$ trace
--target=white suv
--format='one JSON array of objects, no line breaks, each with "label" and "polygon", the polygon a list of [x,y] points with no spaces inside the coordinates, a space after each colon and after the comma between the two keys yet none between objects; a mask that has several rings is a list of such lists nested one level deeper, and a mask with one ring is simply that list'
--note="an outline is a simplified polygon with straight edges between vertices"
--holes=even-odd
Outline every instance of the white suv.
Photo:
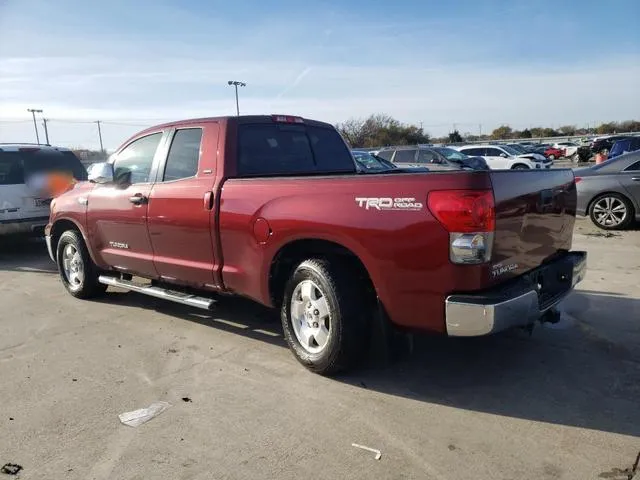
[{"label": "white suv", "polygon": [[467,145],[454,147],[459,151],[471,156],[479,156],[485,159],[490,169],[536,169],[549,168],[553,165],[553,161],[542,161],[528,154],[521,154],[507,145],[494,145],[488,144],[486,145]]},{"label": "white suv", "polygon": [[78,181],[86,180],[87,176],[86,170],[79,160],[71,150],[63,148],[58,148],[47,145],[25,144],[0,144],[0,235],[17,234],[42,233],[48,221],[50,198],[42,198],[37,185],[37,180],[44,174],[52,172],[68,172]]}]

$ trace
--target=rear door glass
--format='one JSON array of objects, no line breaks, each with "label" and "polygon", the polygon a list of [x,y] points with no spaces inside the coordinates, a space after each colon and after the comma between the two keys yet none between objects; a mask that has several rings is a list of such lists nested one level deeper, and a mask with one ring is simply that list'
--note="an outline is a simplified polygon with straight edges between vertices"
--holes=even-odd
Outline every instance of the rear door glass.
[{"label": "rear door glass", "polygon": [[353,157],[339,134],[333,129],[315,126],[275,124],[247,124],[239,126],[238,175],[243,176],[259,176],[324,173],[352,173],[356,170]]},{"label": "rear door glass", "polygon": [[24,184],[25,182],[24,168],[22,160],[19,154],[12,152],[0,152],[0,185],[15,185]]},{"label": "rear door glass", "polygon": [[42,150],[35,151],[22,151],[0,152],[0,184],[4,185],[13,184],[23,184],[29,176],[57,172],[72,175],[76,180],[83,181],[87,179],[87,173],[85,168],[72,151]]},{"label": "rear door glass", "polygon": [[467,155],[470,156],[485,156],[486,154],[486,149],[484,148],[470,148],[468,149],[463,149],[462,152]]},{"label": "rear door glass", "polygon": [[443,163],[439,156],[435,152],[427,150],[419,150],[418,156],[417,163],[425,164],[430,163],[435,164],[439,164]]},{"label": "rear door glass", "polygon": [[412,149],[410,150],[397,150],[394,160],[394,163],[415,163],[416,159],[415,159],[417,150]]}]

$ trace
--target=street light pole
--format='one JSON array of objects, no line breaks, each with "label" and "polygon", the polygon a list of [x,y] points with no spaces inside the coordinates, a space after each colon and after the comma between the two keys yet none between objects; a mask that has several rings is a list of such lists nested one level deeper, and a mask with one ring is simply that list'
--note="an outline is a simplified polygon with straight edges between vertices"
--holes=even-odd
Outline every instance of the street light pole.
[{"label": "street light pole", "polygon": [[32,113],[33,118],[34,128],[35,130],[37,143],[39,144],[39,136],[37,126],[36,117],[35,113],[42,113],[42,109],[27,109],[27,111]]},{"label": "street light pole", "polygon": [[94,122],[97,124],[98,130],[99,139],[100,145],[100,149],[101,153],[104,153],[103,142],[101,131],[101,121],[97,120],[99,121]]},{"label": "street light pole", "polygon": [[238,90],[238,86],[245,87],[246,85],[247,84],[239,81],[231,81],[231,80],[227,82],[229,86],[233,85],[235,87],[235,91],[236,105],[237,116],[239,116],[239,109]]},{"label": "street light pole", "polygon": [[48,146],[50,143],[49,138],[47,125],[48,119],[44,118],[43,118],[43,125],[45,133],[46,143]]}]

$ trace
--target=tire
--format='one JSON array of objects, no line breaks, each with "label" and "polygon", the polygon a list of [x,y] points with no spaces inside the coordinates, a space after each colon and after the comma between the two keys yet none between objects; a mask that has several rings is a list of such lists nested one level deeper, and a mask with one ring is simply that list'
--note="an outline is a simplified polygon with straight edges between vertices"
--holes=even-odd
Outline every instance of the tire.
[{"label": "tire", "polygon": [[570,158],[571,162],[575,164],[581,163],[580,162],[580,157],[578,153],[574,153]]},{"label": "tire", "polygon": [[555,155],[552,154],[547,157],[551,160],[555,160]]},{"label": "tire", "polygon": [[589,208],[589,215],[593,223],[598,227],[604,230],[621,230],[627,228],[632,222],[634,218],[634,210],[632,205],[627,198],[622,195],[615,193],[606,193],[595,198],[592,202]]},{"label": "tire", "polygon": [[299,264],[286,284],[281,312],[281,319],[285,338],[296,359],[309,370],[322,375],[330,375],[353,366],[364,358],[369,341],[368,321],[372,310],[372,304],[363,288],[359,286],[363,282],[350,270],[326,259],[308,259]]},{"label": "tire", "polygon": [[511,167],[513,168],[510,169],[519,170],[529,169],[529,167],[527,165],[521,164],[517,164]]},{"label": "tire", "polygon": [[91,259],[81,234],[75,230],[67,230],[61,235],[56,248],[56,257],[59,273],[63,284],[69,293],[76,298],[87,299],[103,295],[108,286],[98,283],[99,271]]}]

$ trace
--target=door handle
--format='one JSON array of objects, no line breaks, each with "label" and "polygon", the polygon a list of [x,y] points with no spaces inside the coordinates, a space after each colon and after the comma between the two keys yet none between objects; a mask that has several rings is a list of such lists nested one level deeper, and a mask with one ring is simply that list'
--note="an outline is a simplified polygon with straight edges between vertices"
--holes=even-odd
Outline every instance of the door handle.
[{"label": "door handle", "polygon": [[640,181],[640,177],[632,177],[631,180],[634,181]]},{"label": "door handle", "polygon": [[129,200],[132,204],[139,205],[147,203],[148,199],[147,197],[141,194],[136,194],[130,197],[129,196]]},{"label": "door handle", "polygon": [[203,205],[205,210],[213,210],[214,200],[213,192],[209,191],[204,194]]}]

